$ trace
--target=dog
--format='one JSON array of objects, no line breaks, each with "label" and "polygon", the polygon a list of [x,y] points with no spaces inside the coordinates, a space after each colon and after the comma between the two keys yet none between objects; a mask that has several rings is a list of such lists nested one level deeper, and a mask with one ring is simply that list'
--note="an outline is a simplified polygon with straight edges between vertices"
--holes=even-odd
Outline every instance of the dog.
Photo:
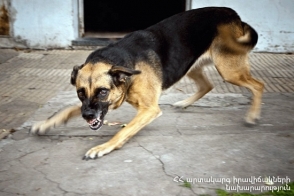
[{"label": "dog", "polygon": [[139,30],[129,34],[117,42],[101,49],[96,50],[89,55],[83,65],[74,66],[71,75],[71,84],[75,86],[81,103],[77,105],[69,107],[54,115],[45,121],[32,125],[31,132],[35,134],[44,134],[52,127],[66,122],[73,117],[80,115],[86,120],[92,130],[98,130],[102,127],[104,118],[109,110],[117,109],[125,100],[137,109],[137,114],[131,121],[107,142],[90,149],[82,159],[86,160],[98,158],[120,148],[140,130],[162,114],[158,104],[158,101],[162,91],[170,87],[186,75],[193,80],[198,87],[198,91],[193,96],[173,104],[178,107],[187,107],[211,91],[213,87],[202,71],[203,66],[213,63],[224,80],[230,83],[248,88],[253,94],[251,106],[245,118],[246,122],[253,125],[260,117],[260,110],[264,84],[252,77],[250,73],[249,54],[256,44],[258,39],[258,34],[251,26],[241,20],[237,13],[232,9],[224,7],[206,7],[179,13],[143,30]]}]

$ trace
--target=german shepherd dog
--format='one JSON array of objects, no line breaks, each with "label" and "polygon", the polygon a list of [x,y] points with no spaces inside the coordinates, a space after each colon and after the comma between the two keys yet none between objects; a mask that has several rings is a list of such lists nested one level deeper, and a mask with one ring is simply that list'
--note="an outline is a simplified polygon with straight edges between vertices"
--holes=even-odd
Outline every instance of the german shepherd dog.
[{"label": "german shepherd dog", "polygon": [[74,66],[71,76],[71,84],[76,87],[77,95],[82,104],[69,107],[56,114],[45,121],[32,125],[31,132],[37,134],[43,134],[52,127],[66,122],[73,117],[81,114],[93,131],[102,128],[104,118],[108,110],[117,109],[125,100],[137,109],[137,114],[131,121],[107,142],[92,148],[86,153],[83,159],[95,159],[122,147],[126,142],[145,126],[162,114],[158,102],[161,92],[177,82],[186,75],[193,80],[198,87],[198,91],[193,96],[173,104],[178,107],[187,107],[210,91],[213,87],[202,71],[203,66],[208,64],[213,63],[224,80],[233,84],[248,88],[253,94],[251,106],[245,119],[247,123],[254,124],[260,116],[260,107],[264,84],[253,78],[250,73],[250,67],[248,57],[250,52],[257,42],[258,36],[253,28],[241,20],[237,13],[233,9],[222,7],[207,7],[183,12],[168,18],[144,30],[136,31],[127,35],[119,41],[106,47],[92,52],[81,66]]}]

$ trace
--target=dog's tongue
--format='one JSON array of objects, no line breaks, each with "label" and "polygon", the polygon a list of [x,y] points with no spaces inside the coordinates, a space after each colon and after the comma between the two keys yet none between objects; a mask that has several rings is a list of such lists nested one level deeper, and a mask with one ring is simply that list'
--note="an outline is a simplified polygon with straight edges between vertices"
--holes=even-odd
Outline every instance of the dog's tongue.
[{"label": "dog's tongue", "polygon": [[96,120],[97,119],[93,119],[91,120],[87,120],[88,125],[89,124],[93,124]]}]

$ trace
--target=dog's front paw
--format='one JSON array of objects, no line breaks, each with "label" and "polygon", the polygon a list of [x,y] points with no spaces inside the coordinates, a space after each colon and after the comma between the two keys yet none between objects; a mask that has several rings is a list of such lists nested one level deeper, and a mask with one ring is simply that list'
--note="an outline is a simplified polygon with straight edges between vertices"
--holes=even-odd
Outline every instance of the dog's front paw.
[{"label": "dog's front paw", "polygon": [[185,108],[189,106],[195,102],[195,100],[190,98],[180,101],[177,102],[173,104],[174,107],[181,108]]},{"label": "dog's front paw", "polygon": [[113,146],[107,143],[104,144],[100,145],[99,145],[95,147],[94,147],[89,150],[88,151],[83,158],[83,160],[95,159],[103,156],[104,155],[109,153],[115,149]]},{"label": "dog's front paw", "polygon": [[245,125],[251,127],[249,126],[253,126],[256,125],[259,121],[260,117],[258,116],[259,117],[253,116],[246,116],[245,119]]},{"label": "dog's front paw", "polygon": [[47,125],[49,124],[45,122],[47,121],[44,121],[36,123],[31,127],[30,132],[30,133],[38,135],[42,135],[49,131],[51,127],[52,126]]}]

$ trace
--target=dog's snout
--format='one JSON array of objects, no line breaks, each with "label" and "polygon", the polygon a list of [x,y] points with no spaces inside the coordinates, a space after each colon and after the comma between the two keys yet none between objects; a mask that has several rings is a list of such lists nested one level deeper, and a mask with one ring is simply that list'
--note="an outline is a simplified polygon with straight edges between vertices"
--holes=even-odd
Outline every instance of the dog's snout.
[{"label": "dog's snout", "polygon": [[94,119],[95,117],[95,111],[88,109],[90,110],[87,110],[83,111],[82,116],[84,119]]}]

